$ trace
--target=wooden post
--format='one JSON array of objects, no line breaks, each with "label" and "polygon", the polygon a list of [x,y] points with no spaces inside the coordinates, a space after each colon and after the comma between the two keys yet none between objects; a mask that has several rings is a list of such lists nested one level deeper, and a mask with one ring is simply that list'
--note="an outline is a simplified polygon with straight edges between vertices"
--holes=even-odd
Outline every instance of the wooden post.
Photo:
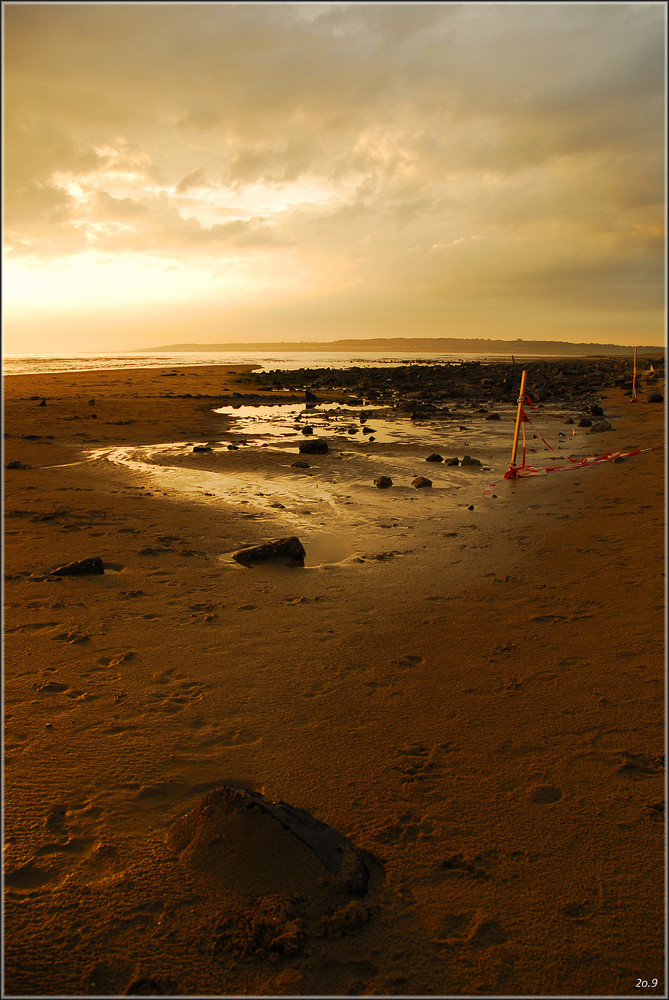
[{"label": "wooden post", "polygon": [[636,387],[637,369],[637,346],[634,349],[634,363],[633,378],[632,403],[637,401]]},{"label": "wooden post", "polygon": [[520,428],[522,419],[522,410],[525,393],[526,371],[522,371],[520,390],[518,402],[518,408],[515,427],[514,437],[510,465],[510,469],[514,468]]}]

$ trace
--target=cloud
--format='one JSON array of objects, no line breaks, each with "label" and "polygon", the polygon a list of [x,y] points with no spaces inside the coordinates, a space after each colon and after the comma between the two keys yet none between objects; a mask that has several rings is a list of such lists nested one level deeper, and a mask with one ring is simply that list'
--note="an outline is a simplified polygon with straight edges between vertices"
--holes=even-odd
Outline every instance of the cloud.
[{"label": "cloud", "polygon": [[199,260],[284,250],[313,280],[314,294],[328,296],[336,287],[364,289],[365,310],[389,299],[423,295],[431,302],[463,302],[485,290],[495,300],[526,292],[552,309],[561,295],[586,303],[590,286],[593,310],[618,288],[631,307],[655,302],[663,281],[662,226],[664,211],[664,9],[658,4],[312,4],[8,4],[5,8],[5,235],[14,252],[54,260],[90,247],[118,254],[194,255]]}]

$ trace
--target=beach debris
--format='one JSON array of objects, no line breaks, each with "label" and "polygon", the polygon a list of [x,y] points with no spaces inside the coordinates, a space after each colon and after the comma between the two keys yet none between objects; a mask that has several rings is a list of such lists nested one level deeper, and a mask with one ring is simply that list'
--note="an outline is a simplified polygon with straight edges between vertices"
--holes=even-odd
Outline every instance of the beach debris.
[{"label": "beach debris", "polygon": [[426,478],[427,477],[419,476],[412,480],[411,485],[417,489],[424,488],[432,487],[433,484],[431,480]]},{"label": "beach debris", "polygon": [[261,837],[271,843],[273,835],[264,818],[269,817],[308,847],[326,871],[342,880],[348,893],[361,896],[367,892],[370,873],[360,854],[348,838],[303,810],[280,800],[273,802],[257,792],[233,785],[226,784],[206,794],[196,807],[171,825],[166,838],[168,846],[178,854],[180,859],[198,863],[200,855],[213,854],[212,848],[219,845],[224,865],[233,848],[248,849],[250,865],[271,864],[271,858],[253,858],[253,846]]},{"label": "beach debris", "polygon": [[192,448],[193,453],[202,453],[211,452],[212,450],[211,446],[207,445],[196,445]]},{"label": "beach debris", "polygon": [[613,429],[611,424],[608,420],[596,421],[591,427],[590,433],[595,433],[607,431]]},{"label": "beach debris", "polygon": [[326,454],[329,450],[327,442],[323,439],[319,438],[312,438],[312,439],[301,442],[299,446],[299,452],[309,454]]},{"label": "beach debris", "polygon": [[437,453],[433,453],[426,458],[426,462],[443,462],[443,457]]},{"label": "beach debris", "polygon": [[459,466],[459,460],[457,457],[453,457],[445,461],[446,466]]},{"label": "beach debris", "polygon": [[56,576],[71,575],[85,575],[104,574],[104,569],[101,557],[88,557],[81,560],[69,563],[51,571],[50,575]]},{"label": "beach debris", "polygon": [[374,484],[377,488],[382,489],[390,488],[394,484],[391,478],[387,476],[381,476],[374,480]]},{"label": "beach debris", "polygon": [[461,465],[462,467],[471,466],[481,466],[481,461],[468,455],[465,455],[462,460]]},{"label": "beach debris", "polygon": [[307,552],[297,536],[291,536],[261,544],[247,547],[238,550],[231,555],[233,559],[243,565],[266,560],[286,557],[302,565]]}]

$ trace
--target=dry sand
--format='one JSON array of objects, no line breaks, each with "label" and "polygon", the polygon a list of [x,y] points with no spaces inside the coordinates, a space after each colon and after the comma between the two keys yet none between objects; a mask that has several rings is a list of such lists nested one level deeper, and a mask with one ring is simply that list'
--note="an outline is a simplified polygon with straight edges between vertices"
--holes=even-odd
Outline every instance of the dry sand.
[{"label": "dry sand", "polygon": [[[5,995],[333,995],[664,995],[664,450],[557,475],[505,482],[512,413],[493,427],[473,426],[467,450],[483,459],[484,468],[448,470],[424,463],[428,441],[369,449],[344,439],[304,471],[290,468],[297,455],[251,445],[193,455],[192,445],[230,441],[234,428],[212,410],[245,385],[226,367],[5,378],[5,461],[27,466],[5,471]],[[327,871],[309,848],[266,813],[225,811],[202,797],[229,783],[303,809],[353,842],[371,876],[364,896]],[[664,406],[648,403],[645,391],[635,406],[610,393],[603,406],[614,430],[570,441],[582,454],[662,445]],[[247,570],[228,558],[234,547],[295,533],[315,547],[326,537],[331,555],[298,568],[273,563]],[[53,577],[52,568],[90,555],[103,558],[104,576]],[[410,488],[410,469],[436,480],[432,491]],[[372,478],[396,468],[392,490],[374,490]]]}]

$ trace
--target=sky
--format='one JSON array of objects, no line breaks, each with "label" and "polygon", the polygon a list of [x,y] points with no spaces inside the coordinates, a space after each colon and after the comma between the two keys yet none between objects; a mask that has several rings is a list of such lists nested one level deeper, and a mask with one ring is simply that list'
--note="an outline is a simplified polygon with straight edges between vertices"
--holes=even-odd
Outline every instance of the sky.
[{"label": "sky", "polygon": [[472,337],[647,345],[664,344],[665,168],[665,3],[306,3],[36,4],[4,2],[4,166],[3,350],[9,354],[130,350],[179,342],[240,343],[390,337]]}]

